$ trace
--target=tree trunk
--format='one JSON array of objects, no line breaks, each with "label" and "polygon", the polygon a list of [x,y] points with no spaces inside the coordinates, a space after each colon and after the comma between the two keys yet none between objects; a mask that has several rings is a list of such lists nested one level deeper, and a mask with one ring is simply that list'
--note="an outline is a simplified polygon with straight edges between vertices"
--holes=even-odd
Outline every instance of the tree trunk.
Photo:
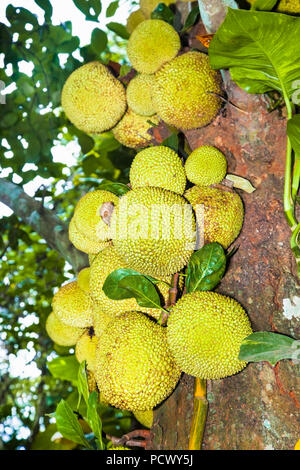
[{"label": "tree trunk", "polygon": [[[254,331],[264,330],[279,332],[299,339],[300,295],[295,263],[289,245],[290,231],[284,216],[282,201],[284,178],[286,135],[286,119],[277,111],[268,114],[266,97],[261,95],[250,95],[235,86],[226,71],[224,75],[228,99],[246,113],[227,103],[226,109],[210,125],[198,130],[186,132],[186,136],[192,149],[205,144],[216,146],[225,154],[228,162],[228,172],[248,178],[257,189],[252,195],[239,191],[245,205],[245,219],[243,229],[236,243],[240,247],[231,260],[229,268],[217,291],[233,297],[241,303],[249,314]],[[300,393],[299,366],[285,359],[272,368],[267,362],[249,364],[245,370],[233,377],[208,382],[208,393],[209,409],[203,445],[203,449],[292,449],[299,438],[299,421]],[[193,406],[193,379],[185,374],[173,395],[155,412],[153,431],[155,449],[187,449]]]}]

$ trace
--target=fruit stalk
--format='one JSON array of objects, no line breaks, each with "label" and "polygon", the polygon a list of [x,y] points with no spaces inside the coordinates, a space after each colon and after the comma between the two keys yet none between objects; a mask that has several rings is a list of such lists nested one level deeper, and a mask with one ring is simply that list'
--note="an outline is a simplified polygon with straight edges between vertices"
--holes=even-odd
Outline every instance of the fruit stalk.
[{"label": "fruit stalk", "polygon": [[205,428],[206,420],[208,409],[208,402],[206,396],[206,380],[198,378],[195,378],[194,395],[194,411],[192,421],[189,443],[189,450],[201,450],[202,442]]}]

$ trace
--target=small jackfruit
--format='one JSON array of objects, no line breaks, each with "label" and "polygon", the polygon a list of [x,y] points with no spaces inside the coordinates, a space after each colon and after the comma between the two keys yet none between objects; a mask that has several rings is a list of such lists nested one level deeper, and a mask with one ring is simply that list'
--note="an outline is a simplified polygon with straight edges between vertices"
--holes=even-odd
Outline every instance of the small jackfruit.
[{"label": "small jackfruit", "polygon": [[105,215],[108,210],[112,210],[117,205],[119,200],[118,196],[106,190],[96,190],[89,192],[80,198],[75,208],[73,218],[78,231],[86,237],[97,242],[102,241],[106,241],[110,239],[109,226],[105,221]]},{"label": "small jackfruit", "polygon": [[151,428],[153,424],[153,410],[149,410],[147,411],[135,411],[134,414],[135,418],[145,427],[147,428]]},{"label": "small jackfruit", "polygon": [[[196,212],[197,205],[204,205],[204,237],[206,243],[216,242],[220,243],[225,249],[236,239],[240,232],[243,224],[244,212],[242,200],[237,193],[224,187],[224,189],[206,187],[194,186],[185,192],[184,196],[191,204]],[[196,216],[200,231],[203,226],[203,221]]]},{"label": "small jackfruit", "polygon": [[128,41],[127,48],[127,55],[134,69],[141,73],[148,74],[153,74],[164,64],[174,58],[180,50],[181,45],[179,36],[175,29],[169,24],[164,21],[155,19],[153,20],[149,19],[144,21],[137,26],[132,33]]},{"label": "small jackfruit", "polygon": [[66,325],[83,328],[88,327],[92,324],[93,316],[92,299],[85,291],[80,288],[77,281],[72,281],[62,286],[54,296],[52,302],[53,313]]},{"label": "small jackfruit", "polygon": [[221,107],[221,98],[217,95],[222,94],[220,74],[210,67],[208,56],[204,53],[191,51],[183,54],[175,58],[161,67],[156,74],[153,89],[153,99],[154,105],[160,118],[168,124],[184,130],[192,129],[205,126],[214,119]]},{"label": "small jackfruit", "polygon": [[123,314],[110,323],[110,327],[103,334],[101,338],[101,347],[97,347],[96,358],[96,378],[98,387],[101,392],[101,397],[115,407],[132,411],[146,411],[152,408],[168,397],[175,387],[180,377],[180,370],[176,365],[167,343],[165,329],[141,313],[133,312]]},{"label": "small jackfruit", "polygon": [[55,343],[61,346],[71,346],[75,345],[77,341],[83,333],[84,329],[79,327],[69,326],[60,321],[52,311],[47,318],[45,326],[48,335],[52,340]]},{"label": "small jackfruit", "polygon": [[146,19],[141,9],[139,9],[131,13],[127,19],[126,28],[130,35],[134,30],[138,24],[139,24]]},{"label": "small jackfruit", "polygon": [[152,86],[154,82],[154,75],[138,74],[129,83],[126,91],[126,95],[129,108],[131,108],[136,114],[147,116],[151,116],[155,113],[155,109],[152,98]]},{"label": "small jackfruit", "polygon": [[215,147],[206,145],[207,146],[202,146],[194,150],[187,159],[185,165],[186,176],[189,181],[197,185],[206,186],[219,183],[224,179],[227,169],[227,162],[225,156],[217,149]]},{"label": "small jackfruit", "polygon": [[155,115],[151,116],[151,117],[139,115],[129,108],[122,119],[112,131],[115,138],[122,144],[127,147],[136,149],[141,148],[148,146],[152,138],[148,131],[153,127],[152,122],[154,125],[158,125],[160,119]]},{"label": "small jackfruit", "polygon": [[88,267],[86,268],[84,268],[78,273],[77,280],[79,287],[89,294],[90,292],[90,268]]},{"label": "small jackfruit", "polygon": [[238,373],[246,366],[246,362],[238,359],[241,344],[243,339],[252,333],[250,322],[246,313],[239,303],[233,299],[214,292],[202,292],[196,291],[182,297],[171,310],[171,314],[168,320],[167,331],[167,340],[176,362],[183,372],[204,379],[218,379]]},{"label": "small jackfruit", "polygon": [[99,62],[95,61],[86,64],[80,67],[69,76],[64,85],[61,98],[63,108],[70,121],[79,129],[87,133],[98,134],[110,129],[115,126],[124,114],[126,110],[126,96],[125,89],[122,83],[114,77],[107,67]]},{"label": "small jackfruit", "polygon": [[164,3],[164,4],[168,6],[173,3],[175,3],[175,0],[165,0],[162,2],[160,1],[162,0],[140,0],[140,8],[146,18],[150,18],[151,17],[151,13],[155,10],[159,3]]},{"label": "small jackfruit", "polygon": [[[291,14],[296,13],[300,13],[300,5],[299,0],[280,0],[277,7],[276,6],[276,11],[283,13],[289,13]],[[252,5],[253,5],[256,0],[246,0]]]},{"label": "small jackfruit", "polygon": [[93,327],[90,327],[85,331],[81,337],[77,340],[75,348],[75,356],[79,363],[86,361],[86,366],[89,371],[94,372],[96,363],[95,365],[96,350],[98,342],[98,339],[95,334]]},{"label": "small jackfruit", "polygon": [[184,167],[179,157],[176,152],[169,148],[164,146],[152,146],[141,151],[135,156],[130,169],[130,182],[132,189],[151,186],[158,187],[183,195],[186,185],[186,179]]},{"label": "small jackfruit", "polygon": [[79,250],[85,253],[90,254],[94,254],[94,255],[98,253],[107,246],[108,242],[104,241],[95,241],[88,238],[82,233],[77,229],[74,218],[73,216],[69,224],[69,239],[74,246]]},{"label": "small jackfruit", "polygon": [[130,191],[121,197],[119,205],[114,212],[111,220],[112,238],[114,246],[122,259],[126,261],[130,267],[143,274],[147,274],[155,277],[170,275],[179,271],[187,264],[195,246],[195,221],[191,205],[181,196],[173,192],[153,187],[145,187]]}]

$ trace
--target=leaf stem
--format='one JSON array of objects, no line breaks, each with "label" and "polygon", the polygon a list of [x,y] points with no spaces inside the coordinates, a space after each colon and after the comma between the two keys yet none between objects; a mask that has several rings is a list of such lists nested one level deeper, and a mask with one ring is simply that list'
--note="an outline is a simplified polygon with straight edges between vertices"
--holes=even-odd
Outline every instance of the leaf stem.
[{"label": "leaf stem", "polygon": [[189,443],[189,450],[201,450],[202,443],[205,427],[206,420],[208,409],[208,402],[206,396],[206,380],[198,378],[195,378],[194,395],[194,409],[191,428]]},{"label": "leaf stem", "polygon": [[[284,210],[287,221],[292,231],[297,225],[297,220],[296,222],[294,211],[295,211],[293,198],[292,195],[292,150],[291,141],[287,135],[286,159],[285,172],[284,195]],[[291,119],[293,115],[293,106],[289,98],[283,90],[283,95],[287,110],[287,115],[288,119]]]}]

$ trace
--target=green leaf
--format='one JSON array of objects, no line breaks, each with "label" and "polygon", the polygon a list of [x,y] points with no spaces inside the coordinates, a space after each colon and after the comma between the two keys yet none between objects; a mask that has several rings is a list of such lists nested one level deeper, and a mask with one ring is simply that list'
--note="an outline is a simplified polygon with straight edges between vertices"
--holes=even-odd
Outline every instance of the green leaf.
[{"label": "green leaf", "polygon": [[181,32],[182,33],[183,33],[193,26],[195,24],[199,14],[199,6],[197,5],[195,5],[191,10],[188,15],[185,22],[184,26]]},{"label": "green leaf", "polygon": [[77,418],[69,405],[65,400],[61,400],[57,406],[55,414],[57,429],[64,437],[85,447],[91,449],[91,447],[87,440],[85,439],[83,431],[79,423]]},{"label": "green leaf", "polygon": [[75,385],[77,385],[79,364],[74,355],[69,356],[59,357],[53,359],[52,361],[47,363],[48,368],[52,375],[56,378],[63,380],[67,380],[71,382]]},{"label": "green leaf", "polygon": [[130,298],[135,298],[140,306],[144,307],[161,309],[161,301],[157,290],[153,282],[147,277],[130,268],[128,269],[118,269],[109,274],[104,283],[102,288],[105,294],[108,297],[114,300],[120,300]]},{"label": "green leaf", "polygon": [[293,116],[293,118],[288,120],[287,125],[287,134],[291,141],[291,144],[296,154],[297,153],[300,157],[300,114],[296,114],[298,115]]},{"label": "green leaf", "polygon": [[89,152],[93,149],[95,144],[93,138],[83,133],[78,137],[78,142],[81,148],[81,150],[83,154],[87,154]]},{"label": "green leaf", "polygon": [[88,404],[89,395],[89,391],[87,378],[86,369],[86,361],[83,361],[80,365],[78,371],[78,382],[77,386],[79,395],[77,409],[79,408],[81,397],[83,397],[86,404]]},{"label": "green leaf", "polygon": [[300,341],[297,341],[287,336],[281,334],[270,332],[258,332],[250,335],[246,338],[243,341],[240,348],[239,359],[249,362],[253,362],[268,361],[273,367],[279,361],[283,359],[292,359],[295,361],[300,361]]},{"label": "green leaf", "polygon": [[221,245],[215,242],[203,246],[200,250],[193,253],[190,259],[187,270],[187,277],[186,284],[188,293],[198,290],[201,291],[205,291],[212,290],[220,281],[224,274],[226,267],[226,255]]},{"label": "green leaf", "polygon": [[117,196],[121,196],[127,193],[130,189],[128,186],[122,183],[113,182],[108,180],[103,180],[99,186],[98,189],[109,191],[117,195]]},{"label": "green leaf", "polygon": [[88,400],[87,417],[88,424],[89,424],[98,442],[98,447],[100,450],[104,450],[105,446],[102,439],[102,422],[99,416],[97,411],[98,399],[98,393],[94,390],[90,395]]},{"label": "green leaf", "polygon": [[260,10],[267,11],[272,10],[278,1],[279,0],[256,0],[252,6],[251,9],[256,10]]},{"label": "green leaf", "polygon": [[229,9],[225,20],[218,30],[210,44],[209,53],[211,66],[215,69],[225,68],[229,69],[233,80],[242,88],[250,93],[264,93],[272,90],[276,90],[282,93],[284,97],[290,98],[294,92],[294,83],[300,76],[300,49],[297,44],[300,33],[300,18],[277,13],[250,11]]},{"label": "green leaf", "polygon": [[128,32],[125,26],[121,24],[115,22],[111,22],[106,25],[108,29],[116,34],[122,38],[127,40],[127,38],[128,40],[130,35]]},{"label": "green leaf", "polygon": [[175,151],[177,154],[179,146],[179,140],[178,135],[177,133],[173,133],[165,139],[163,141],[161,145],[168,147]]},{"label": "green leaf", "polygon": [[51,4],[49,0],[35,0],[35,2],[38,6],[44,10],[45,14],[45,22],[47,22],[51,20],[52,13],[53,9]]},{"label": "green leaf", "polygon": [[80,41],[78,37],[76,36],[73,37],[73,38],[60,44],[57,48],[57,52],[62,53],[71,53],[76,50],[79,46],[80,45]]},{"label": "green leaf", "polygon": [[170,24],[173,24],[174,18],[174,14],[170,8],[163,3],[159,3],[155,9],[151,14],[151,19],[159,19],[164,21]]},{"label": "green leaf", "polygon": [[107,36],[105,32],[97,28],[95,28],[92,33],[91,38],[91,47],[97,55],[104,51],[107,45]]},{"label": "green leaf", "polygon": [[80,11],[86,16],[86,20],[95,21],[97,21],[102,9],[101,0],[73,0],[73,2]]},{"label": "green leaf", "polygon": [[123,77],[127,75],[132,69],[132,67],[126,64],[122,64],[119,73],[119,77]]},{"label": "green leaf", "polygon": [[106,17],[111,17],[115,14],[117,9],[118,9],[119,4],[119,0],[118,0],[111,2],[106,11]]}]

